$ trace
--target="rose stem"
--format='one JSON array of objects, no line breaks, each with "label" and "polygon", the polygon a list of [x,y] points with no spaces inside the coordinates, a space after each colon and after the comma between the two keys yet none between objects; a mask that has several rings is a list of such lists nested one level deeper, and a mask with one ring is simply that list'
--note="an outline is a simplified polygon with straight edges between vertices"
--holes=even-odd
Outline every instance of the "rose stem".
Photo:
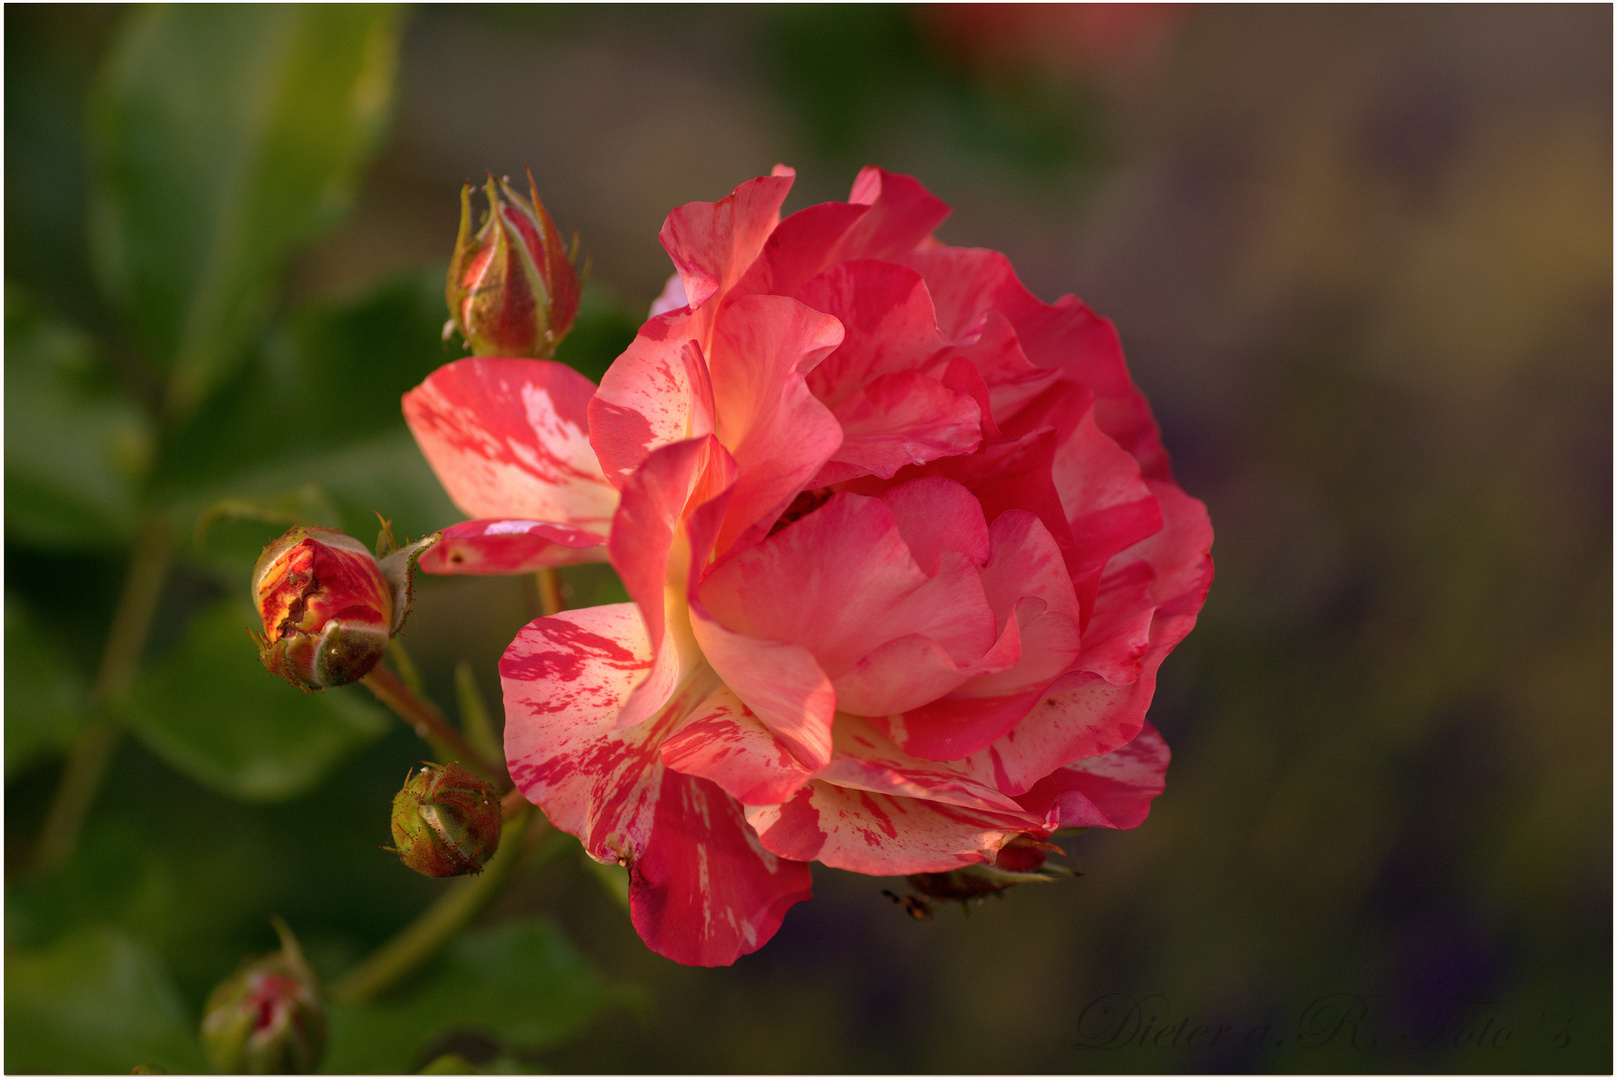
[{"label": "rose stem", "polygon": [[551,566],[537,570],[536,579],[542,615],[551,616],[564,609],[565,605],[562,595],[559,577],[556,569]]},{"label": "rose stem", "polygon": [[171,556],[171,544],[166,522],[156,513],[144,522],[133,550],[90,697],[87,721],[74,741],[34,851],[34,870],[43,874],[60,866],[70,858],[123,731],[119,715],[135,676],[149,633]]},{"label": "rose stem", "polygon": [[468,766],[483,774],[503,792],[512,786],[502,765],[492,762],[469,743],[433,705],[417,696],[388,668],[379,664],[362,680],[378,699],[391,708],[413,728],[418,735],[439,751],[458,758]]},{"label": "rose stem", "polygon": [[498,850],[482,872],[455,883],[412,922],[370,956],[358,963],[332,985],[328,996],[335,1005],[358,1005],[381,995],[430,959],[492,900],[513,869],[552,830],[547,820],[524,801],[506,822]]}]

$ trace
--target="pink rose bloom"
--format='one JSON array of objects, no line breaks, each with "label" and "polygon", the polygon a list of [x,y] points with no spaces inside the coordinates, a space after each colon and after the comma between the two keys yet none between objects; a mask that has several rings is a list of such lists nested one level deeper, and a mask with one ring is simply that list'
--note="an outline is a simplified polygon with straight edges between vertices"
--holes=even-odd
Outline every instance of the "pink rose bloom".
[{"label": "pink rose bloom", "polygon": [[780,167],[716,203],[692,203],[670,214],[661,236],[678,272],[634,342],[595,388],[565,367],[541,361],[474,358],[446,366],[405,397],[406,418],[452,498],[476,520],[457,526],[421,566],[439,572],[504,572],[607,556],[633,602],[564,612],[524,627],[502,659],[508,765],[519,788],[596,858],[629,868],[633,924],[653,950],[686,964],[726,964],[768,941],[791,905],[809,897],[809,861],[875,875],[934,873],[989,862],[1014,840],[1022,870],[1030,842],[1069,826],[1135,827],[1162,788],[1169,749],[1145,719],[1160,662],[1192,627],[1212,577],[1206,509],[1175,485],[1148,406],[1129,378],[1114,328],[1070,296],[1048,306],[1026,292],[1000,253],[942,246],[931,235],[948,209],[910,177],[865,168],[846,203],[825,203],[779,219],[793,173]]}]

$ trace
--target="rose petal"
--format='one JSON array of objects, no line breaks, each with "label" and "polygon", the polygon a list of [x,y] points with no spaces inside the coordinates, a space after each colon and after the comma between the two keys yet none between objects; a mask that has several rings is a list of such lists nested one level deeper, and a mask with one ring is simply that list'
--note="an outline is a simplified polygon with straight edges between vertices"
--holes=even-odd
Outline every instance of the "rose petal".
[{"label": "rose petal", "polygon": [[738,467],[736,489],[716,541],[719,553],[730,547],[744,533],[757,526],[759,535],[764,534],[841,443],[841,428],[828,410],[809,393],[803,377],[841,342],[842,330],[838,321],[784,297],[756,296],[739,298],[718,317],[709,364],[718,419],[716,434],[733,455]]},{"label": "rose petal", "polygon": [[844,337],[838,348],[807,377],[816,397],[834,407],[881,375],[921,369],[951,343],[939,330],[928,289],[919,272],[893,263],[862,259],[838,264],[808,283],[798,295],[806,305],[837,318],[844,327]]},{"label": "rose petal", "polygon": [[419,556],[418,567],[424,572],[447,575],[488,574],[513,574],[551,567],[606,560],[605,536],[563,525],[525,520],[483,519],[459,523],[442,530],[440,540]]},{"label": "rose petal", "polygon": [[[1203,505],[1170,483],[1153,481],[1150,487],[1164,509],[1165,528],[1119,557],[1118,595],[1103,586],[1084,648],[1100,650],[1097,628],[1115,624],[1129,626],[1140,601],[1121,592],[1131,584],[1122,568],[1137,558],[1152,567],[1147,602],[1154,607],[1146,650],[1139,658],[1133,682],[1115,686],[1084,667],[1096,658],[1081,653],[1075,669],[1055,682],[1018,726],[974,757],[970,765],[973,775],[988,778],[1008,794],[1025,791],[1042,777],[1072,761],[1103,755],[1127,744],[1141,732],[1161,662],[1194,625],[1212,578],[1212,564],[1207,552],[1213,538]],[[1108,611],[1115,598],[1118,618]]]},{"label": "rose petal", "polygon": [[712,386],[700,343],[695,340],[694,318],[683,309],[647,320],[628,349],[613,362],[588,408],[590,440],[606,477],[620,488],[627,476],[656,448],[710,433],[714,429],[715,411]]},{"label": "rose petal", "polygon": [[1104,755],[1085,759],[1058,770],[1035,785],[1017,801],[1035,814],[1048,814],[1052,808],[1058,812],[1060,827],[1101,827],[1131,830],[1147,818],[1152,800],[1165,789],[1165,772],[1171,757],[1168,746],[1153,726],[1146,722],[1138,736],[1127,745]]},{"label": "rose petal", "polygon": [[744,818],[742,807],[712,783],[669,770],[662,773],[656,813],[649,842],[642,857],[629,863],[631,921],[645,942],[654,952],[686,965],[725,966],[765,945],[777,932],[787,910],[796,903],[812,899],[810,870],[806,863],[783,859],[766,850]]},{"label": "rose petal", "polygon": [[730,629],[757,638],[794,642],[807,648],[832,679],[886,641],[911,634],[925,635],[963,663],[978,659],[994,641],[993,617],[969,559],[943,559],[935,577],[923,575],[905,544],[891,509],[882,500],[843,494],[759,544],[715,565],[700,587],[701,602],[712,617]]},{"label": "rose petal", "polygon": [[1058,370],[1094,391],[1098,426],[1140,462],[1143,473],[1151,478],[1168,478],[1167,458],[1147,402],[1130,379],[1114,326],[1069,295],[1048,306],[1026,290],[1003,254],[992,251],[941,246],[916,252],[903,260],[922,274],[931,292],[944,333],[959,337],[992,309],[1009,319],[1029,360],[1039,367]]},{"label": "rose petal", "polygon": [[874,876],[942,872],[990,860],[1010,835],[1027,830],[1033,815],[988,812],[933,801],[847,788],[816,780],[784,804],[746,807],[746,815],[765,848],[788,859],[818,861],[834,867]]},{"label": "rose petal", "polygon": [[693,202],[670,212],[660,233],[661,242],[676,266],[692,311],[704,305],[713,295],[727,291],[751,266],[779,221],[779,209],[796,176],[789,168],[777,175],[757,178],[738,186],[731,195],[715,203]]},{"label": "rose petal", "polygon": [[596,387],[572,369],[556,362],[526,359],[472,357],[443,366],[403,397],[403,413],[422,451],[456,506],[473,518],[521,518],[569,526],[605,535],[617,503],[617,493],[607,482],[588,440],[587,407]]},{"label": "rose petal", "polygon": [[928,576],[935,574],[945,551],[958,551],[978,566],[986,563],[991,553],[989,534],[980,503],[960,483],[941,477],[923,477],[884,491],[880,496],[893,513],[894,522],[918,567]]},{"label": "rose petal", "polygon": [[695,708],[689,718],[661,745],[660,755],[666,767],[712,781],[743,803],[776,803],[785,801],[813,776],[813,770],[801,763],[731,689],[722,686]]},{"label": "rose petal", "polygon": [[834,414],[842,430],[842,443],[809,485],[813,487],[825,486],[858,476],[873,475],[887,479],[907,465],[920,465],[938,458],[972,452],[981,444],[981,409],[976,400],[915,372],[900,372],[879,377],[835,407]]},{"label": "rose petal", "polygon": [[691,635],[686,614],[686,583],[692,564],[706,563],[707,551],[701,540],[693,541],[686,523],[690,508],[725,498],[735,475],[734,463],[714,437],[708,436],[659,448],[627,479],[607,550],[627,592],[642,612],[655,659],[643,684],[637,687],[619,722],[625,726],[639,723],[656,710],[702,662],[702,653]]}]

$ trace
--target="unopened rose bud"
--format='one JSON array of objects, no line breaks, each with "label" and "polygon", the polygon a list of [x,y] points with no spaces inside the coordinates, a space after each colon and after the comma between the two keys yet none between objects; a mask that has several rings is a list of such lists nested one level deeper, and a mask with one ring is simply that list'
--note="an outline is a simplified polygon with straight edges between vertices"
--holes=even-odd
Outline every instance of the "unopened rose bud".
[{"label": "unopened rose bud", "polygon": [[326,1043],[326,1020],[317,983],[288,927],[278,919],[274,921],[282,942],[281,952],[244,961],[236,973],[215,988],[205,1004],[200,1037],[206,1054],[219,1073],[312,1073],[318,1065]]},{"label": "unopened rose bud", "polygon": [[391,829],[396,847],[392,849],[407,866],[426,876],[443,877],[479,872],[498,848],[502,824],[501,798],[492,786],[454,761],[443,767],[428,763],[410,777],[394,799]]},{"label": "unopened rose bud", "polygon": [[1076,876],[1076,872],[1065,867],[1044,865],[1049,852],[1064,853],[1056,844],[1017,835],[1004,845],[993,864],[978,864],[947,872],[911,875],[907,880],[913,890],[933,899],[966,901],[1000,893],[1016,885],[1058,880],[1064,877]]},{"label": "unopened rose bud", "polygon": [[253,591],[265,632],[259,640],[260,657],[267,669],[307,691],[342,685],[363,678],[381,660],[395,627],[394,589],[364,544],[335,530],[300,526],[266,547],[253,571]]},{"label": "unopened rose bud", "polygon": [[579,302],[580,284],[568,251],[564,249],[551,219],[539,199],[529,174],[531,201],[522,197],[504,180],[489,178],[484,190],[490,207],[477,233],[471,233],[471,184],[463,186],[461,222],[445,292],[452,320],[476,356],[549,358],[571,325]]}]

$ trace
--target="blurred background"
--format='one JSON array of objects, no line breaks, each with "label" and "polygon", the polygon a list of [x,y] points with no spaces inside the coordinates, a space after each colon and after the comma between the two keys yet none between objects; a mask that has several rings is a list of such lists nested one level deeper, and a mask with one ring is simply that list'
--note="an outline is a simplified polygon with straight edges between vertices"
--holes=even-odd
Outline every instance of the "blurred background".
[{"label": "blurred background", "polygon": [[[140,16],[123,7],[6,7],[6,1051],[8,1071],[129,1069],[86,1048],[132,1038],[148,1060],[192,1068],[177,1034],[242,955],[273,947],[268,915],[284,914],[328,977],[402,927],[440,888],[382,855],[388,801],[420,745],[357,694],[318,710],[253,668],[239,610],[253,553],[282,526],[226,519],[171,562],[112,763],[72,855],[44,874],[28,862],[71,755],[142,514],[157,491],[176,531],[222,497],[298,492],[363,538],[373,508],[416,535],[456,518],[408,443],[396,396],[454,353],[436,337],[462,182],[529,168],[560,229],[579,232],[592,267],[584,315],[561,356],[595,376],[627,340],[671,269],[655,234],[674,205],[717,198],[781,161],[799,170],[786,211],[841,197],[863,163],[914,174],[954,208],[943,241],[1003,250],[1042,299],[1073,292],[1115,323],[1185,488],[1210,506],[1217,576],[1198,627],[1165,664],[1151,717],[1174,748],[1167,789],[1138,830],[1069,838],[1082,878],[914,921],[881,893],[904,884],[815,868],[815,900],[791,909],[775,941],[727,969],[683,969],[648,952],[572,844],[523,876],[478,928],[541,928],[548,983],[505,991],[513,1021],[412,1014],[437,1040],[330,1067],[414,1069],[448,1046],[472,1061],[567,1072],[1609,1072],[1612,1067],[1612,12],[1607,6],[843,6],[415,8],[403,14],[391,117],[350,170],[351,212],[312,223],[265,295],[240,376],[222,375],[191,423],[145,433],[138,305],[119,300],[102,211],[121,161],[104,101]],[[436,699],[452,703],[461,658],[497,704],[496,659],[538,603],[528,579],[422,581],[405,640]],[[241,706],[215,717],[204,623],[248,659]],[[566,576],[574,604],[612,599],[615,583],[596,570]],[[265,750],[243,734],[262,712],[284,745]],[[85,444],[119,465],[67,476]],[[212,183],[203,153],[183,175]],[[52,371],[70,390],[36,390]]]}]

